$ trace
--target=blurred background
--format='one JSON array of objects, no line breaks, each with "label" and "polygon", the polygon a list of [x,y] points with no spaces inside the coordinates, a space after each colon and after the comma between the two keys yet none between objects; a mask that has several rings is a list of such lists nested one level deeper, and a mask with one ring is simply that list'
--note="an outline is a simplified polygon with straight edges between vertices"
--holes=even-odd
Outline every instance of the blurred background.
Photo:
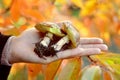
[{"label": "blurred background", "polygon": [[[46,21],[59,22],[57,21],[69,20],[73,23],[78,30],[79,30],[81,37],[98,37],[102,38],[107,45],[108,45],[109,49],[110,52],[119,53],[120,53],[120,0],[0,0],[0,32],[1,32],[7,35],[13,35],[18,36],[20,33],[29,28],[34,27],[35,24],[41,22]],[[21,64],[17,64],[13,65],[9,78],[9,80],[44,80],[44,76],[43,73],[49,77],[50,77],[50,75],[46,73],[52,70],[48,68],[44,65],[36,64],[31,64],[19,63]],[[60,64],[62,64],[61,61],[56,62]],[[47,70],[45,71],[44,72],[44,68],[47,68]],[[59,72],[58,68],[56,68],[57,72],[58,72]],[[55,76],[56,72],[53,73]],[[66,61],[63,62],[66,63]],[[14,78],[14,79],[12,78],[13,76]],[[57,63],[52,63],[55,64]],[[51,66],[53,65],[48,65]],[[16,75],[16,79],[15,77]]]}]

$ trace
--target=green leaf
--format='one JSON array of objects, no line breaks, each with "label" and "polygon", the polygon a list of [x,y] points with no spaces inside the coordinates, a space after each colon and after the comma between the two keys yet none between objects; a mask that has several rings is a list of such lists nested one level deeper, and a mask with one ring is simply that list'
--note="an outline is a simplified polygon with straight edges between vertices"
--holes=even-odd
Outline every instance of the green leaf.
[{"label": "green leaf", "polygon": [[44,75],[41,73],[39,73],[36,78],[35,80],[45,80],[45,75]]},{"label": "green leaf", "polygon": [[24,17],[20,17],[18,21],[17,22],[13,22],[13,25],[17,28],[21,27],[22,25],[26,24],[26,19]]},{"label": "green leaf", "polygon": [[93,66],[88,66],[83,69],[80,74],[79,79],[80,80],[102,80],[102,75],[101,77],[102,72],[101,68],[98,66],[91,65]]},{"label": "green leaf", "polygon": [[23,67],[23,68],[19,70],[14,74],[11,73],[8,77],[8,80],[28,80],[28,71],[26,66]]},{"label": "green leaf", "polygon": [[5,8],[5,5],[3,4],[3,0],[0,0],[0,8]]}]

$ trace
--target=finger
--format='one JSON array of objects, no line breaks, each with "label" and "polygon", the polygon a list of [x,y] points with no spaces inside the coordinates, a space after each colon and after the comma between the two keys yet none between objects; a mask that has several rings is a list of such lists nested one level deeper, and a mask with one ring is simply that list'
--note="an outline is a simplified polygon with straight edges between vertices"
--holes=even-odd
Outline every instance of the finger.
[{"label": "finger", "polygon": [[90,44],[99,43],[97,44],[102,43],[103,43],[103,40],[100,38],[80,38],[80,44]]},{"label": "finger", "polygon": [[81,54],[80,55],[80,56],[93,55],[99,54],[101,51],[99,48],[86,48],[88,49],[83,49]]},{"label": "finger", "polygon": [[58,59],[62,59],[67,58],[80,56],[91,55],[100,53],[101,50],[98,48],[90,48],[86,49],[80,48],[74,48],[76,49],[62,51],[57,53],[56,55],[58,56]]},{"label": "finger", "polygon": [[87,44],[85,45],[79,45],[80,48],[98,48],[104,51],[107,51],[108,49],[107,45],[103,44]]}]

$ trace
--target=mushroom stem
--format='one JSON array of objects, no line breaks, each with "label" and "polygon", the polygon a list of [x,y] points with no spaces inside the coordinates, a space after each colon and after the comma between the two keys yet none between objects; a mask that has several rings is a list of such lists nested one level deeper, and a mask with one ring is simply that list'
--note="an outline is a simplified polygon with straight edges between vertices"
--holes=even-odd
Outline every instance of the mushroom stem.
[{"label": "mushroom stem", "polygon": [[67,35],[65,36],[58,41],[55,45],[53,45],[55,51],[59,51],[66,43],[69,43],[69,39]]},{"label": "mushroom stem", "polygon": [[53,36],[53,34],[48,32],[40,43],[41,44],[46,47],[48,47],[49,44]]}]

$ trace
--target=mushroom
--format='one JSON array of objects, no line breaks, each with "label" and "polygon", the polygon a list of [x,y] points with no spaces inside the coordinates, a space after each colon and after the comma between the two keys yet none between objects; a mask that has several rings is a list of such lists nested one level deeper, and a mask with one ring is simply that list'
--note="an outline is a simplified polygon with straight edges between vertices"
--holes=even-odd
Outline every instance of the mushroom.
[{"label": "mushroom", "polygon": [[[46,22],[40,23],[35,26],[35,28],[41,32],[46,34],[43,39],[35,44],[35,47],[34,52],[40,57],[46,59],[44,58],[48,56],[52,56],[56,55],[56,52],[67,49],[77,47],[80,37],[79,33],[72,24],[73,23],[66,21],[62,21],[64,22],[54,23],[50,22]],[[71,46],[68,46],[69,44]],[[66,45],[67,43],[68,45]]]}]

